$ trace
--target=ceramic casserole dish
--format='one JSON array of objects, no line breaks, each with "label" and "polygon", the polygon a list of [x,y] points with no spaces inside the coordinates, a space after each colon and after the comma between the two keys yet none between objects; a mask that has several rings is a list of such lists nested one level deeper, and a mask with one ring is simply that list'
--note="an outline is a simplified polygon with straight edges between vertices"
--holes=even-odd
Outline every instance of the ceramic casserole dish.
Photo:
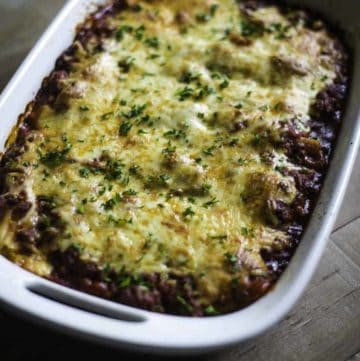
[{"label": "ceramic casserole dish", "polygon": [[[344,195],[359,144],[360,134],[360,107],[358,103],[360,74],[359,48],[360,44],[360,29],[357,14],[360,7],[356,0],[347,0],[340,4],[336,0],[318,1],[303,0],[290,2],[316,11],[343,30],[345,39],[352,52],[351,81],[346,110],[323,187],[310,221],[290,263],[274,287],[265,295],[249,306],[238,311],[213,317],[191,318],[150,312],[111,302],[48,281],[22,269],[0,256],[0,300],[3,305],[33,320],[65,333],[107,345],[164,354],[186,354],[207,352],[247,341],[264,332],[281,320],[298,300],[312,276],[322,255]],[[18,117],[34,97],[41,85],[42,80],[50,73],[58,56],[72,43],[76,26],[92,11],[106,1],[70,0],[41,38],[3,92],[0,99],[0,117],[2,122],[0,144],[4,148],[9,133],[16,124]],[[157,44],[150,43],[155,49]]]}]

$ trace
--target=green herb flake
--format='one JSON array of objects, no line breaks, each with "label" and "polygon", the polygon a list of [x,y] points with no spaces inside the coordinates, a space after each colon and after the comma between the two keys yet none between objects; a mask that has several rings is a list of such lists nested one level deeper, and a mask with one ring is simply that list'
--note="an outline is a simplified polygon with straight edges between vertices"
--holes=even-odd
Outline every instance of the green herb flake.
[{"label": "green herb flake", "polygon": [[138,165],[132,165],[131,167],[130,165],[129,172],[133,175],[140,175],[141,171],[141,167]]},{"label": "green herb flake", "polygon": [[252,144],[256,146],[260,145],[262,138],[263,137],[259,134],[258,134],[254,135],[254,136],[252,140]]},{"label": "green herb flake", "polygon": [[193,308],[182,296],[178,295],[177,296],[176,298],[177,300],[184,308],[188,313],[192,313],[193,312]]},{"label": "green herb flake", "polygon": [[135,29],[135,30],[134,34],[136,39],[138,40],[142,40],[146,29],[144,25],[142,25]]},{"label": "green herb flake", "polygon": [[167,187],[168,185],[168,183],[171,178],[171,177],[165,174],[162,174],[158,176],[154,176],[152,175],[147,178],[145,185],[148,188],[153,189]]},{"label": "green herb flake", "polygon": [[88,178],[90,174],[90,172],[88,168],[81,168],[79,171],[80,176],[83,178]]},{"label": "green herb flake", "polygon": [[221,88],[219,89],[224,89],[228,87],[230,83],[228,79],[226,79],[222,81],[219,86]]},{"label": "green herb flake", "polygon": [[76,210],[76,213],[82,215],[85,213],[85,209],[84,205],[79,206]]},{"label": "green herb flake", "polygon": [[163,135],[168,138],[180,139],[181,138],[186,138],[186,134],[183,130],[173,129],[172,130],[165,132]]},{"label": "green herb flake", "polygon": [[89,111],[90,110],[89,106],[85,105],[82,105],[79,107],[80,111],[85,112]]},{"label": "green herb flake", "polygon": [[121,202],[121,195],[118,193],[116,193],[114,197],[110,199],[106,202],[102,204],[102,207],[107,211],[114,209],[114,208],[117,204]]},{"label": "green herb flake", "polygon": [[198,81],[201,77],[201,73],[195,72],[184,72],[179,79],[179,82],[189,84],[194,81]]},{"label": "green herb flake", "polygon": [[129,276],[125,276],[127,277],[122,278],[118,284],[120,288],[126,288],[130,286],[132,282],[132,278]]},{"label": "green herb flake", "polygon": [[129,72],[134,65],[135,63],[135,58],[131,56],[128,56],[124,58],[120,60],[119,59],[118,65],[122,72],[127,73]]},{"label": "green herb flake", "polygon": [[131,189],[124,191],[122,194],[122,196],[128,197],[131,196],[135,196],[139,193],[138,192],[132,189]]},{"label": "green herb flake", "polygon": [[135,118],[142,115],[147,106],[146,104],[141,104],[143,105],[133,105],[131,108],[129,112],[125,112],[121,113],[121,115],[128,119]]},{"label": "green herb flake", "polygon": [[187,86],[183,88],[177,90],[175,94],[178,98],[179,101],[184,101],[189,98],[193,96],[194,92],[194,90],[190,87]]},{"label": "green herb flake", "polygon": [[120,218],[121,219],[116,219],[113,215],[109,215],[108,218],[108,223],[111,223],[117,226],[123,226],[128,225],[133,223],[133,219],[132,218],[128,219],[124,219]]},{"label": "green herb flake", "polygon": [[223,241],[227,239],[228,237],[228,235],[224,234],[226,235],[221,235],[211,236],[209,237],[213,240],[216,240]]},{"label": "green herb flake", "polygon": [[241,24],[241,35],[245,37],[258,37],[264,34],[264,27],[262,23],[261,22],[251,21],[246,19],[242,19]]},{"label": "green herb flake", "polygon": [[247,227],[241,227],[241,235],[245,237],[247,237],[249,235],[249,231]]},{"label": "green herb flake", "polygon": [[159,47],[159,43],[160,45],[159,39],[156,37],[150,37],[152,38],[148,38],[145,40],[145,44],[150,47],[153,48],[158,49]]},{"label": "green herb flake", "polygon": [[203,149],[202,153],[203,151],[203,155],[204,154],[208,156],[214,156],[214,152],[217,148],[217,146],[215,145],[213,145],[207,148]]},{"label": "green herb flake", "polygon": [[205,312],[205,314],[210,316],[213,315],[217,315],[220,313],[213,307],[215,306],[209,305],[210,306],[206,307]]},{"label": "green herb flake", "polygon": [[102,115],[101,116],[101,120],[106,121],[104,120],[108,120],[112,117],[110,116],[113,116],[113,112],[108,112]]},{"label": "green herb flake", "polygon": [[213,198],[209,201],[202,204],[204,205],[201,205],[205,208],[209,208],[219,203],[219,199],[218,201],[215,197]]},{"label": "green herb flake", "polygon": [[209,21],[211,17],[210,16],[209,14],[204,13],[200,13],[196,15],[196,20],[201,23],[205,23]]},{"label": "green herb flake", "polygon": [[229,263],[233,265],[237,263],[238,261],[238,259],[236,255],[232,254],[231,254],[228,252],[224,254],[225,258]]},{"label": "green herb flake", "polygon": [[275,34],[275,38],[278,39],[284,39],[286,38],[291,27],[290,25],[286,25],[279,23],[271,23],[271,24],[267,26],[265,30],[270,33],[271,33]]},{"label": "green herb flake", "polygon": [[122,41],[124,37],[124,35],[128,33],[129,34],[133,32],[133,27],[128,25],[122,25],[116,32],[115,36],[117,41]]},{"label": "green herb flake", "polygon": [[215,16],[217,11],[219,7],[219,4],[212,4],[210,8],[210,14],[213,18]]},{"label": "green herb flake", "polygon": [[182,214],[183,217],[186,218],[190,218],[194,216],[195,214],[195,213],[191,207],[188,207]]},{"label": "green herb flake", "polygon": [[206,84],[207,85],[199,85],[197,88],[194,93],[194,97],[196,100],[200,100],[212,94],[214,94],[217,92],[213,88]]},{"label": "green herb flake", "polygon": [[141,12],[143,9],[142,5],[138,4],[133,4],[135,5],[131,6],[131,10],[135,12]]},{"label": "green herb flake", "polygon": [[64,163],[66,159],[66,155],[67,155],[70,149],[65,149],[61,151],[51,151],[40,157],[40,160],[42,163],[50,168],[55,168],[59,166],[63,163]]},{"label": "green herb flake", "polygon": [[128,135],[132,128],[132,124],[128,121],[124,121],[121,125],[119,129],[119,134],[122,136],[126,136]]}]

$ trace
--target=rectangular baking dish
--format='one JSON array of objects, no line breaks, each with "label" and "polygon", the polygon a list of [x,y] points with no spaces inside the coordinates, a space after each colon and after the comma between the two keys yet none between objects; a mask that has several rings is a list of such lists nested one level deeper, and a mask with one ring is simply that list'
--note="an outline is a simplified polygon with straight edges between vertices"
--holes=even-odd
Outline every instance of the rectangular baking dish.
[{"label": "rectangular baking dish", "polygon": [[[261,334],[281,320],[289,311],[300,297],[313,274],[322,255],[342,200],[356,155],[360,137],[360,23],[358,19],[360,4],[357,0],[345,0],[341,2],[334,0],[300,0],[291,2],[320,11],[326,19],[338,23],[345,32],[345,37],[353,52],[353,69],[352,84],[346,112],[335,150],[321,195],[307,230],[289,266],[273,290],[258,301],[245,309],[231,314],[208,318],[188,318],[152,313],[117,304],[66,288],[47,281],[20,268],[0,256],[0,303],[26,317],[58,330],[93,341],[113,346],[164,354],[184,354],[208,352],[234,344],[244,342]],[[104,0],[70,0],[59,14],[31,52],[0,97],[0,117],[1,121],[0,150],[4,147],[8,135],[27,105],[33,98],[40,86],[42,80],[53,68],[56,59],[72,42],[76,25],[97,5],[104,3]]]}]

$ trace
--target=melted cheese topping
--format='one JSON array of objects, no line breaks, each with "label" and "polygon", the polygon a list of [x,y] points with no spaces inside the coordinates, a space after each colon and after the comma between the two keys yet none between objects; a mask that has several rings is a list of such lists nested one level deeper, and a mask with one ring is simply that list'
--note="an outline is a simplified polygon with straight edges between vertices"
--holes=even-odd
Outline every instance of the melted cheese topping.
[{"label": "melted cheese topping", "polygon": [[[269,200],[281,200],[289,205],[297,193],[293,179],[279,172],[280,168],[296,168],[281,150],[272,147],[264,133],[270,133],[275,140],[280,133],[281,124],[290,123],[294,118],[306,131],[310,107],[317,93],[335,78],[335,60],[321,51],[333,41],[325,31],[312,31],[299,24],[294,26],[274,7],[265,7],[253,12],[250,21],[233,0],[211,1],[190,0],[170,1],[142,2],[140,11],[126,10],[109,20],[118,30],[116,35],[103,41],[103,51],[92,53],[79,50],[69,78],[62,81],[62,91],[56,102],[67,107],[60,111],[48,106],[43,106],[33,138],[18,163],[26,170],[25,185],[13,185],[11,192],[16,193],[25,188],[29,200],[34,201],[38,195],[52,197],[66,228],[51,247],[63,250],[74,244],[79,248],[83,259],[97,262],[100,266],[126,270],[131,273],[191,274],[195,277],[202,300],[208,304],[217,300],[236,274],[267,276],[267,269],[260,255],[260,249],[271,247],[276,239],[286,243],[288,235],[274,227],[275,219],[264,211]],[[3,253],[10,254],[15,261],[40,275],[48,275],[52,270],[44,254],[39,251],[29,256],[18,254],[14,234],[16,227],[7,214],[0,228],[0,241]],[[38,216],[34,205],[25,218],[19,222],[20,227],[37,223]],[[235,270],[230,266],[235,256],[240,266]],[[260,20],[264,30],[260,36],[256,25]]]}]

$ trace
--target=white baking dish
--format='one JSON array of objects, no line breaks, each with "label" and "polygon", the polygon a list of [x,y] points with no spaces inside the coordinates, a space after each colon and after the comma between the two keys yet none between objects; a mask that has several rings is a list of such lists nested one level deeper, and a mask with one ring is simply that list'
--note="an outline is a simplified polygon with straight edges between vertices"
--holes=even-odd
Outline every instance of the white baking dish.
[{"label": "white baking dish", "polygon": [[[117,347],[126,347],[137,350],[165,353],[184,354],[210,351],[248,340],[267,330],[285,316],[299,298],[313,274],[325,247],[342,200],[355,158],[360,136],[360,120],[359,116],[360,94],[360,23],[358,19],[360,4],[358,0],[345,0],[340,2],[336,0],[303,0],[296,3],[314,8],[322,12],[330,20],[338,22],[346,32],[347,41],[354,51],[354,69],[351,93],[346,114],[336,148],[321,196],[305,235],[290,264],[273,291],[248,308],[228,315],[198,319],[156,314],[120,305],[59,286],[25,271],[0,256],[0,301],[5,305],[30,318],[67,333]],[[0,115],[1,121],[0,144],[2,148],[7,136],[28,102],[32,99],[39,88],[42,80],[53,68],[55,60],[72,42],[75,27],[94,6],[94,0],[70,0],[34,48],[2,94],[0,101]]]}]

